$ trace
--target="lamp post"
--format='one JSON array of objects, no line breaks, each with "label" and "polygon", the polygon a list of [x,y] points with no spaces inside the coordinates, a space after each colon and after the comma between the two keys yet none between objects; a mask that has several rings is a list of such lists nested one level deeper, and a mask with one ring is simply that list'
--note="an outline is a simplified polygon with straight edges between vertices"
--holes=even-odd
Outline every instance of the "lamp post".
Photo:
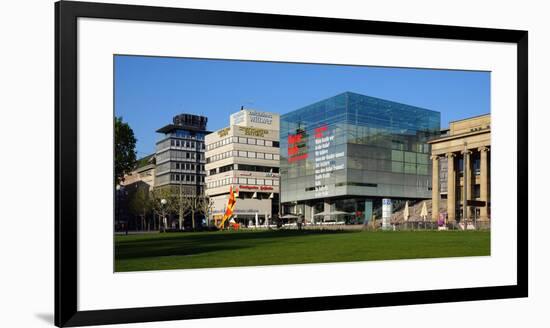
[{"label": "lamp post", "polygon": [[161,204],[162,212],[162,216],[161,223],[160,223],[162,226],[162,230],[164,233],[166,229],[165,218],[165,206],[167,202],[167,200],[163,198],[160,202]]}]

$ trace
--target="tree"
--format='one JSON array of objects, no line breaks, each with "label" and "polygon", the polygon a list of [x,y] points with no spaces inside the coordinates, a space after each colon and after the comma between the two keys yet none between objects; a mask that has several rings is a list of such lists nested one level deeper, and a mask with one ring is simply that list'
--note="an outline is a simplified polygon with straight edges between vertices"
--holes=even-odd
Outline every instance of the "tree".
[{"label": "tree", "polygon": [[196,224],[195,215],[200,214],[207,215],[212,207],[208,198],[202,195],[196,195],[193,189],[187,187],[180,183],[178,187],[173,187],[172,191],[172,195],[174,195],[175,209],[179,215],[179,229],[182,230],[183,226],[183,221],[186,216],[190,214],[191,216],[191,223],[193,232],[196,228]]},{"label": "tree", "polygon": [[175,206],[178,208],[180,220],[180,230],[182,223],[184,217],[190,214],[191,218],[192,230],[196,230],[196,216],[197,214],[206,216],[210,211],[212,207],[212,205],[207,197],[200,195],[184,195],[183,192],[180,192],[176,200],[177,205]]},{"label": "tree", "polygon": [[[213,205],[213,200],[212,200],[205,196],[198,196],[194,198],[193,206],[193,213],[197,213],[203,215],[208,221],[208,216],[212,209]],[[194,214],[193,217],[193,228],[195,228],[194,223]]]},{"label": "tree", "polygon": [[137,186],[135,191],[131,194],[129,206],[132,213],[138,217],[141,217],[141,226],[143,230],[144,228],[147,215],[151,210],[152,205],[151,202],[151,198],[148,185],[144,186]]},{"label": "tree", "polygon": [[124,175],[132,171],[135,165],[136,159],[135,145],[137,140],[134,136],[134,132],[128,124],[122,121],[122,117],[116,117],[115,120],[115,174],[114,179],[115,185],[123,181]]},{"label": "tree", "polygon": [[[175,201],[176,205],[176,209],[178,210],[179,220],[178,219],[179,230],[182,230],[184,217],[188,215],[192,210],[192,203],[190,197],[187,195],[181,182],[178,187],[177,194]],[[193,226],[194,229],[194,223]]]},{"label": "tree", "polygon": [[[151,208],[155,214],[160,217],[159,222],[159,230],[163,223],[162,221],[164,214],[171,213],[176,211],[177,207],[177,198],[174,197],[169,188],[160,187],[154,189],[151,193]],[[162,205],[162,199],[166,199],[166,204]]]}]

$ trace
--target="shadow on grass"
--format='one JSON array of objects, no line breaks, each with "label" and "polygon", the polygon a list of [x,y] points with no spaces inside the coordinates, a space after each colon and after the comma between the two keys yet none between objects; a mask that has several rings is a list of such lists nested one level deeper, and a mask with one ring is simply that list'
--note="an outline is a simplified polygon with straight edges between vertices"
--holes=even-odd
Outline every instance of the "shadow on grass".
[{"label": "shadow on grass", "polygon": [[304,230],[300,231],[296,230],[277,230],[273,231],[220,232],[200,233],[181,233],[154,235],[154,237],[137,238],[130,238],[127,240],[123,237],[115,241],[115,259],[119,260],[154,257],[169,256],[185,256],[196,255],[220,250],[229,248],[233,250],[254,247],[278,241],[285,238],[291,238],[299,236],[304,237],[331,234],[337,234],[352,233],[352,231],[334,230]]}]

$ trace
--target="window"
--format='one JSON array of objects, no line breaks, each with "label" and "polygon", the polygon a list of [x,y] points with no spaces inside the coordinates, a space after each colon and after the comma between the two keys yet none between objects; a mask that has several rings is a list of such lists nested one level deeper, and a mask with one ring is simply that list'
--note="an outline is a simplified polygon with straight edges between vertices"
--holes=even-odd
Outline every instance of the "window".
[{"label": "window", "polygon": [[401,173],[403,173],[403,162],[400,162],[392,161],[392,172]]},{"label": "window", "polygon": [[175,146],[175,140],[171,140],[171,146]]},{"label": "window", "polygon": [[397,161],[402,162],[404,160],[404,156],[403,151],[397,150],[392,150],[391,153],[391,158],[393,161]]},{"label": "window", "polygon": [[251,145],[255,145],[256,143],[256,139],[252,138],[248,138],[247,141],[247,143]]},{"label": "window", "polygon": [[265,159],[273,159],[273,155],[271,154],[265,154]]},{"label": "window", "polygon": [[274,146],[273,145],[273,142],[268,140],[265,141],[265,146],[270,147]]},{"label": "window", "polygon": [[275,160],[279,160],[280,159],[280,155],[276,154],[274,155],[273,156],[274,161]]},{"label": "window", "polygon": [[239,157],[247,157],[247,152],[245,151],[239,151],[238,154],[239,152]]},{"label": "window", "polygon": [[422,164],[417,164],[417,174],[422,175],[428,175],[428,165]]},{"label": "window", "polygon": [[260,159],[264,159],[265,158],[265,154],[263,153],[257,153],[257,158]]},{"label": "window", "polygon": [[242,184],[246,184],[247,183],[247,179],[245,178],[238,178],[238,183]]},{"label": "window", "polygon": [[191,164],[191,170],[195,170],[195,165],[193,164]]},{"label": "window", "polygon": [[274,185],[277,186],[279,185],[279,181],[277,180],[273,180]]},{"label": "window", "polygon": [[273,141],[273,147],[279,147],[279,141]]},{"label": "window", "polygon": [[256,179],[252,178],[248,178],[247,181],[247,183],[251,185],[255,185],[256,183]]},{"label": "window", "polygon": [[257,140],[257,145],[264,146],[265,145],[265,141],[260,139]]},{"label": "window", "polygon": [[265,185],[273,185],[273,180],[270,180],[266,179],[265,181]]},{"label": "window", "polygon": [[475,156],[473,159],[473,169],[475,176],[480,175],[480,158],[479,156]]},{"label": "window", "polygon": [[231,164],[229,165],[223,166],[219,168],[219,172],[221,173],[225,172],[230,171],[233,169],[233,165]]},{"label": "window", "polygon": [[407,163],[416,163],[416,153],[410,152],[404,152],[404,161]]},{"label": "window", "polygon": [[415,164],[405,163],[404,166],[404,173],[409,174],[416,174],[417,172],[416,166]]},{"label": "window", "polygon": [[248,158],[256,158],[256,152],[248,152]]},{"label": "window", "polygon": [[480,198],[480,186],[481,185],[477,184],[475,186],[474,184],[473,193],[473,198]]},{"label": "window", "polygon": [[185,155],[186,153],[186,158],[189,159],[190,157],[190,153],[186,152]]},{"label": "window", "polygon": [[176,163],[176,169],[180,169],[180,163]]},{"label": "window", "polygon": [[258,185],[264,185],[264,179],[257,179],[256,182]]},{"label": "window", "polygon": [[242,137],[238,137],[238,142],[244,144],[248,143],[247,142],[247,138]]},{"label": "window", "polygon": [[398,140],[392,140],[392,149],[400,150],[404,150],[405,147],[404,146],[403,142]]}]

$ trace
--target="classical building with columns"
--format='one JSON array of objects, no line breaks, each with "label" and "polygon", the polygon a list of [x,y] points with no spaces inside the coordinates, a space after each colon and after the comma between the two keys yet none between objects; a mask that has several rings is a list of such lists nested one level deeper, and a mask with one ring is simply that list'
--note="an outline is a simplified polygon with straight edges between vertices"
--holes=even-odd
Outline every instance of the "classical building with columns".
[{"label": "classical building with columns", "polygon": [[488,223],[490,218],[490,156],[491,142],[490,115],[488,114],[451,122],[448,130],[444,130],[440,136],[430,141],[432,166],[432,220],[436,220],[440,217],[440,213],[446,213],[447,223],[460,222],[465,215],[467,222],[475,221],[481,223]]}]

